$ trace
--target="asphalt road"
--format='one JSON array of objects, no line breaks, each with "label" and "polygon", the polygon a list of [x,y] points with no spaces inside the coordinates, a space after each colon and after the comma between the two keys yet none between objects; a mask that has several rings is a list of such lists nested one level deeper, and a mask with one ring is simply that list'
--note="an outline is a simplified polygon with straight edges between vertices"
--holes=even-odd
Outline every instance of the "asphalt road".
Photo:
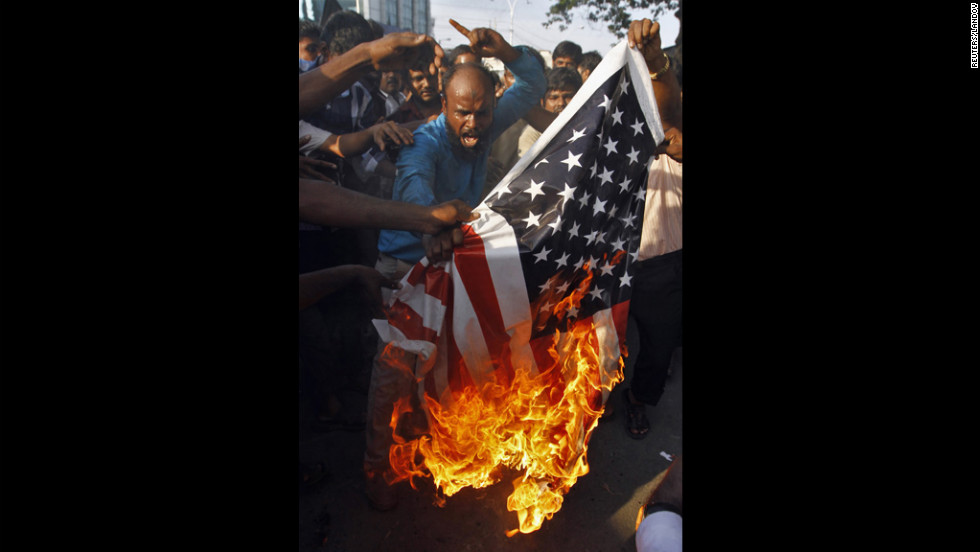
[{"label": "asphalt road", "polygon": [[645,439],[635,441],[626,433],[622,395],[633,369],[629,361],[625,368],[626,380],[615,388],[612,395],[617,411],[614,419],[599,424],[592,436],[587,455],[590,469],[565,496],[562,508],[536,532],[506,537],[506,532],[519,526],[516,513],[506,510],[506,500],[513,488],[510,482],[519,472],[484,490],[468,488],[446,499],[443,508],[435,505],[435,488],[430,479],[424,480],[417,491],[404,482],[398,485],[399,506],[385,513],[372,510],[365,497],[361,464],[364,448],[364,431],[337,431],[321,433],[300,429],[299,460],[309,463],[325,462],[329,474],[316,485],[299,491],[299,552],[359,551],[452,552],[479,551],[592,552],[635,551],[634,529],[638,509],[649,494],[653,479],[671,463],[661,454],[676,455],[682,453],[682,363],[676,354],[671,376],[659,406],[646,409],[652,428]]}]

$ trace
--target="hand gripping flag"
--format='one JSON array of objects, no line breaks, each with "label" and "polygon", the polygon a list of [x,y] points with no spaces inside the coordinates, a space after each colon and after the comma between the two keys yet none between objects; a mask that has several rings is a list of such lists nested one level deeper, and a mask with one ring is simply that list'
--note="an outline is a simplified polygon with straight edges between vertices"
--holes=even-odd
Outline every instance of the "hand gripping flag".
[{"label": "hand gripping flag", "polygon": [[[450,261],[431,266],[424,258],[407,274],[390,302],[387,321],[375,321],[381,338],[392,347],[411,353],[414,365],[403,367],[416,377],[418,401],[399,400],[391,419],[395,442],[389,457],[398,477],[429,475],[448,497],[465,486],[482,487],[500,480],[503,469],[524,470],[508,500],[508,509],[518,513],[522,533],[536,530],[560,508],[563,496],[579,476],[587,473],[586,446],[611,389],[621,380],[632,273],[640,239],[649,161],[664,136],[644,59],[624,41],[610,51],[563,112],[475,210],[480,219],[462,226],[465,238]],[[397,420],[413,403],[423,410],[428,424],[423,435],[409,440],[397,434]]]}]

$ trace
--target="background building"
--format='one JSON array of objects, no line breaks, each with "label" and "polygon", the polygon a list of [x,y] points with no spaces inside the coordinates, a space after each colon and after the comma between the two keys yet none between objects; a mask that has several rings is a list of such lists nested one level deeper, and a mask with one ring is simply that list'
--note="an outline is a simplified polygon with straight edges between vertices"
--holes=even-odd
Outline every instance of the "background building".
[{"label": "background building", "polygon": [[431,35],[433,25],[429,0],[300,0],[300,17],[313,20],[322,24],[330,14],[338,10],[349,10],[357,12],[367,19],[372,19],[381,24],[387,32],[400,31],[408,31]]}]

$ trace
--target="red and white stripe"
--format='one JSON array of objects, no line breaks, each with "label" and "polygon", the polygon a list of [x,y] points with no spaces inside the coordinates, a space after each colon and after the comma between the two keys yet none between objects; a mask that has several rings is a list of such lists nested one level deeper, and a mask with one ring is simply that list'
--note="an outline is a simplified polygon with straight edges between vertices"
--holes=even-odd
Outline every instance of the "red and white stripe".
[{"label": "red and white stripe", "polygon": [[[392,295],[387,321],[374,321],[383,340],[419,355],[415,373],[422,383],[420,391],[438,399],[447,407],[452,404],[452,392],[493,381],[506,385],[512,380],[516,370],[526,370],[532,377],[554,365],[554,350],[560,351],[567,335],[545,336],[530,340],[533,318],[523,277],[516,237],[510,225],[497,213],[482,205],[475,210],[481,217],[469,225],[463,225],[464,244],[455,248],[452,261],[431,265],[424,258],[402,279],[402,288]],[[577,323],[592,326],[588,338],[599,353],[601,383],[607,388],[618,373],[621,348],[625,342],[628,302],[623,302]]]}]

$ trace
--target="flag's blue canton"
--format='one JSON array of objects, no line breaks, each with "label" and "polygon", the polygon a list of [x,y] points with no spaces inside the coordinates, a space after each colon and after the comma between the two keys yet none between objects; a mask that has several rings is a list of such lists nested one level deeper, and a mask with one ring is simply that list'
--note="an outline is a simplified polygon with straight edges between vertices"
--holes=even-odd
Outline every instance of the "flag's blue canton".
[{"label": "flag's blue canton", "polygon": [[[632,267],[639,245],[645,197],[647,166],[655,147],[653,137],[640,108],[625,66],[603,83],[528,167],[503,190],[491,194],[486,200],[488,207],[503,216],[513,228],[517,237],[524,276],[535,323],[532,338],[566,328],[569,323],[629,299],[632,288]],[[559,316],[548,315],[556,303],[571,293],[587,277],[586,262],[593,276],[581,304]]]}]

